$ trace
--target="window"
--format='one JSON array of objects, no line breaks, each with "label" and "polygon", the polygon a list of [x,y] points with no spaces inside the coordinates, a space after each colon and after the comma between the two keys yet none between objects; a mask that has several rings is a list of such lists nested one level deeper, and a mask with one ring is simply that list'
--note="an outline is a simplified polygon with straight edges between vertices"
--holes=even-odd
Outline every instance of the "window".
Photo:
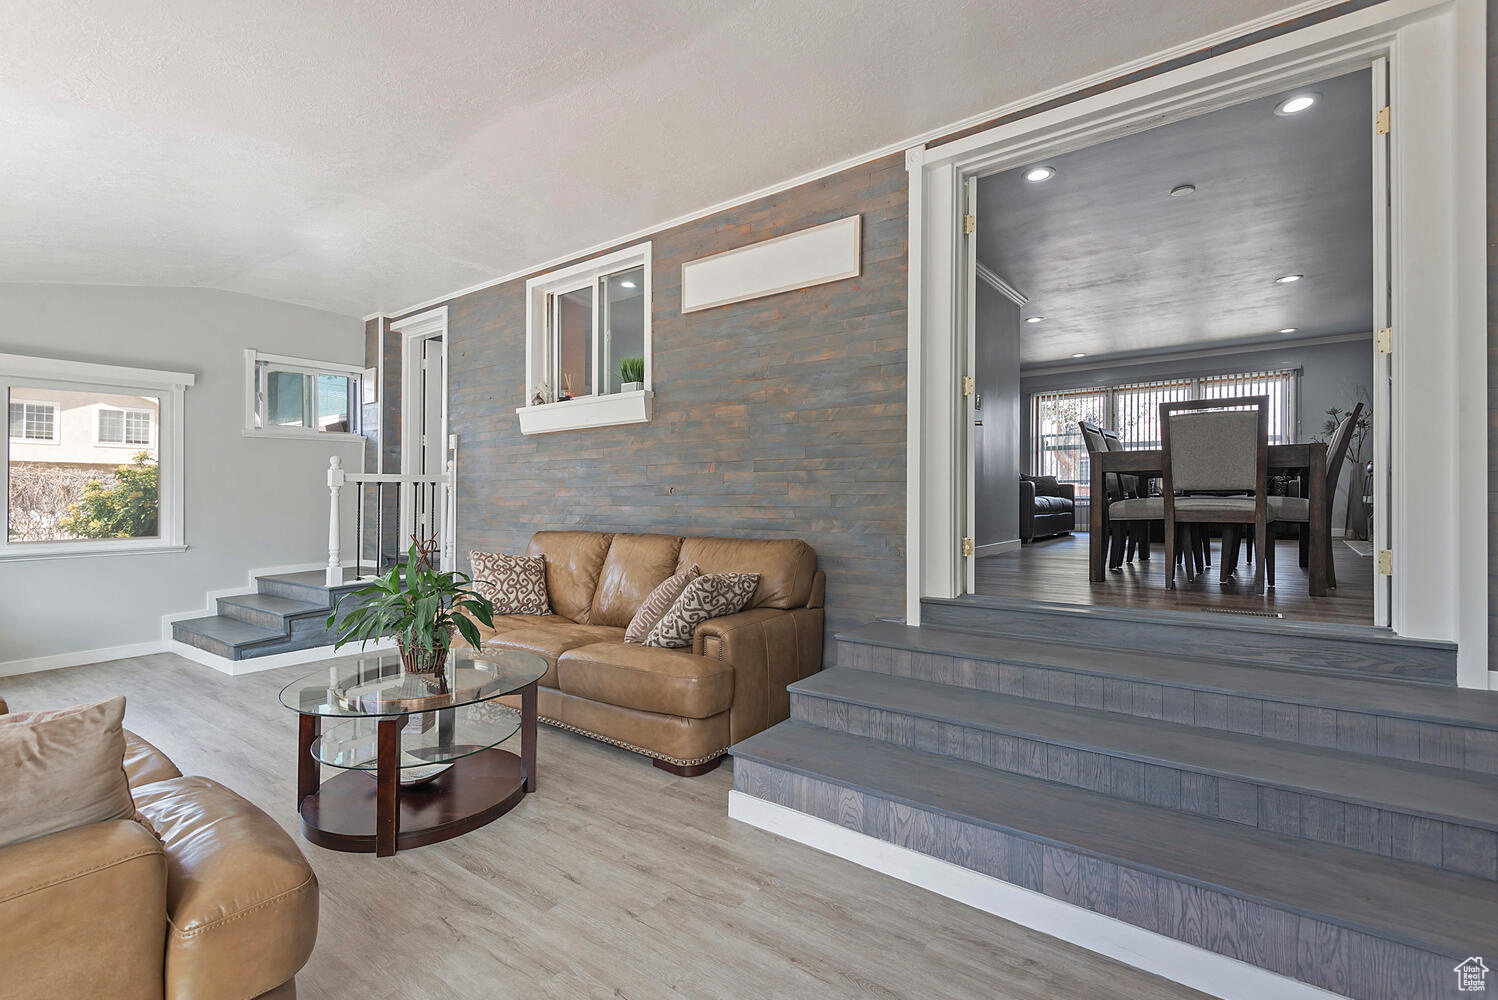
[{"label": "window", "polygon": [[191,375],[0,354],[0,390],[7,398],[7,445],[0,462],[6,484],[0,559],[41,558],[183,548],[180,416],[186,388],[194,382]]},{"label": "window", "polygon": [[1293,443],[1297,434],[1298,371],[1290,370],[1224,374],[1035,393],[1032,398],[1032,465],[1036,475],[1055,475],[1060,482],[1075,484],[1079,499],[1090,495],[1090,466],[1077,423],[1084,420],[1115,430],[1126,449],[1160,448],[1159,407],[1160,403],[1196,399],[1226,399],[1256,395],[1269,396],[1269,443]]},{"label": "window", "polygon": [[154,423],[154,415],[152,409],[122,409],[109,406],[101,406],[97,409],[96,430],[96,442],[101,445],[150,447],[153,442],[152,430]]},{"label": "window", "polygon": [[363,367],[266,354],[246,350],[246,434],[254,436],[303,437],[329,433],[358,433],[358,419]]},{"label": "window", "polygon": [[648,421],[651,391],[650,335],[651,305],[650,246],[647,242],[527,281],[527,382],[518,412],[524,434]]},{"label": "window", "polygon": [[57,404],[52,402],[23,401],[10,401],[8,409],[8,436],[11,440],[34,442],[57,443]]}]

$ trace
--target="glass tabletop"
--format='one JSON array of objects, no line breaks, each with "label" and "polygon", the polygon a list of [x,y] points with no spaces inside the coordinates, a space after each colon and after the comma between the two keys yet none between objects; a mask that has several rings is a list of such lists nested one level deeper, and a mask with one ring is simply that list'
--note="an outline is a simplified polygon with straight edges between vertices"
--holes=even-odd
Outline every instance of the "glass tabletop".
[{"label": "glass tabletop", "polygon": [[549,666],[539,655],[517,650],[486,650],[480,654],[451,652],[443,671],[434,675],[405,671],[397,652],[393,650],[330,663],[323,668],[287,685],[280,693],[280,703],[303,715],[352,718],[375,718],[425,713],[471,705],[519,691],[543,677]]},{"label": "glass tabletop", "polygon": [[[396,764],[402,772],[402,782],[440,774],[446,764],[503,742],[513,736],[521,728],[521,715],[517,710],[496,702],[488,701],[442,710],[407,715],[399,733],[400,751]],[[378,716],[345,719],[332,725],[313,741],[310,752],[319,762],[338,768],[374,771],[378,769]]]}]

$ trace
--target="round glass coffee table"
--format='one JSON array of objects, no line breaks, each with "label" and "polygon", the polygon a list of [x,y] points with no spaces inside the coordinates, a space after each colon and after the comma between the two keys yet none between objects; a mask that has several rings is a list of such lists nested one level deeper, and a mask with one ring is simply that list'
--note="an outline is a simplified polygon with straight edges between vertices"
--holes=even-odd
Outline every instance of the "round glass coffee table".
[{"label": "round glass coffee table", "polygon": [[[536,654],[512,650],[491,650],[466,655],[453,649],[442,672],[434,674],[407,672],[394,651],[334,662],[284,687],[279,701],[299,714],[297,798],[305,839],[327,849],[390,856],[403,849],[440,842],[481,827],[505,813],[536,787],[537,683],[549,666]],[[518,731],[522,735],[519,755],[496,747]],[[521,697],[519,711],[495,700],[515,693]],[[320,781],[322,763],[342,771],[325,782]]]}]

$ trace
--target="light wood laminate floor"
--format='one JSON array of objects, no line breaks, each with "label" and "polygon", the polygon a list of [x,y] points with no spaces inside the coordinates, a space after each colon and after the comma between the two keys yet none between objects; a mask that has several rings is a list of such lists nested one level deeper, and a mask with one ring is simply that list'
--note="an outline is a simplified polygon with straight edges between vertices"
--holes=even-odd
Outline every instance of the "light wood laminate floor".
[{"label": "light wood laminate floor", "polygon": [[1202,995],[914,887],[731,820],[726,815],[731,765],[698,779],[675,778],[633,754],[543,726],[539,743],[539,791],[493,824],[453,841],[383,859],[325,851],[300,841],[294,808],[295,716],[276,702],[278,688],[314,666],[299,666],[232,678],[168,653],[0,679],[0,692],[15,711],[66,706],[126,694],[127,725],[171,755],[185,773],[215,777],[261,806],[297,837],[321,881],[321,928],[316,950],[298,981],[301,999],[418,1000],[449,998],[818,998],[828,997],[1173,1000]]},{"label": "light wood laminate floor", "polygon": [[1281,538],[1276,548],[1276,586],[1265,595],[1253,592],[1253,566],[1242,556],[1235,574],[1225,582],[1219,580],[1221,540],[1213,540],[1213,565],[1192,581],[1178,568],[1175,592],[1164,589],[1164,546],[1155,543],[1150,560],[1125,562],[1121,568],[1108,570],[1104,582],[1091,584],[1088,574],[1088,534],[1079,533],[1038,540],[1011,552],[978,558],[976,570],[977,594],[1070,604],[1182,611],[1279,612],[1287,620],[1369,625],[1373,622],[1373,558],[1359,555],[1338,538],[1332,548],[1338,586],[1322,597],[1310,597],[1307,571],[1298,566],[1298,541]]}]

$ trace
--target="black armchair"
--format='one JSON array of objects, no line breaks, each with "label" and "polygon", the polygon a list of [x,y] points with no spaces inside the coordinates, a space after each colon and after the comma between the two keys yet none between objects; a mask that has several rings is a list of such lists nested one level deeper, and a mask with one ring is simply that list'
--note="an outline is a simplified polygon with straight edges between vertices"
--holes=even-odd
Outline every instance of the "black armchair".
[{"label": "black armchair", "polygon": [[1019,530],[1021,542],[1028,543],[1036,538],[1069,533],[1076,529],[1075,499],[1075,485],[1058,483],[1053,475],[1035,477],[1020,475],[1020,517]]}]

